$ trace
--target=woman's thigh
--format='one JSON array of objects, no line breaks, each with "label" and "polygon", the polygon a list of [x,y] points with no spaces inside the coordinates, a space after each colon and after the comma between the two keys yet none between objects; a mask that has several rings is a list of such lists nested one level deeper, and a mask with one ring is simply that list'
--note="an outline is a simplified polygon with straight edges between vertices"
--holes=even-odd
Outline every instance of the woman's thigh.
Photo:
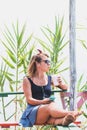
[{"label": "woman's thigh", "polygon": [[37,113],[36,121],[35,124],[40,125],[40,124],[44,124],[48,119],[50,115],[49,112],[48,108],[49,104],[45,104],[47,105],[41,105],[38,110]]}]

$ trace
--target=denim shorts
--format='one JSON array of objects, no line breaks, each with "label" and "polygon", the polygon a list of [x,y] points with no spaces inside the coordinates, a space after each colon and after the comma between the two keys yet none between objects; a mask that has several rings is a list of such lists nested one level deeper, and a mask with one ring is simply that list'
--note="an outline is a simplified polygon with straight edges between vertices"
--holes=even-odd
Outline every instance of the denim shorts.
[{"label": "denim shorts", "polygon": [[33,127],[33,126],[35,123],[38,109],[40,106],[41,105],[36,105],[38,106],[28,104],[27,107],[23,113],[21,118],[19,124],[20,125],[23,127]]}]

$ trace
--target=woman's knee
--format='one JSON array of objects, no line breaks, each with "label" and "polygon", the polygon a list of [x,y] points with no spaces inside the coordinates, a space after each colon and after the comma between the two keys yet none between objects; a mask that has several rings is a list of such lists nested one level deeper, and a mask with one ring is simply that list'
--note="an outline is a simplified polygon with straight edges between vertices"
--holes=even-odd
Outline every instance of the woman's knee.
[{"label": "woman's knee", "polygon": [[44,118],[48,119],[49,116],[50,118],[51,114],[50,115],[51,111],[52,107],[51,108],[52,103],[44,105],[42,105],[40,106],[37,113],[37,117],[38,119],[42,117],[42,118],[46,119]]},{"label": "woman's knee", "polygon": [[47,105],[41,105],[38,110],[38,113],[42,113],[40,112],[45,113],[46,113],[48,116],[50,112],[49,111],[49,104],[45,104]]},{"label": "woman's knee", "polygon": [[38,110],[37,114],[36,123],[38,123],[42,124],[46,122],[50,116],[50,111],[49,113],[48,105],[41,105]]},{"label": "woman's knee", "polygon": [[54,102],[50,102],[52,103],[48,104],[43,108],[45,112],[49,115],[50,115],[51,111],[55,108],[57,108],[55,103]]}]

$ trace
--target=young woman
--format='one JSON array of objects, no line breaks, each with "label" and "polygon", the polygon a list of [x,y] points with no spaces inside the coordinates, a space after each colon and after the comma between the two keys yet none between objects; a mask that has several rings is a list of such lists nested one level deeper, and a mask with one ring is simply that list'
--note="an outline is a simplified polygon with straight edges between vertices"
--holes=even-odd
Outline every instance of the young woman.
[{"label": "young woman", "polygon": [[[28,73],[26,77],[24,77],[23,82],[23,89],[26,99],[27,103],[27,107],[22,116],[20,120],[20,124],[24,127],[31,127],[34,125],[50,124],[55,125],[61,125],[65,126],[68,125],[76,120],[76,119],[81,113],[82,112],[74,111],[59,110],[58,105],[54,101],[50,100],[51,92],[51,85],[53,82],[52,83],[52,78],[51,76],[46,74],[49,70],[50,68],[50,63],[48,55],[40,51],[39,54],[33,56],[28,67]],[[65,86],[62,82],[61,78],[58,78],[58,87],[64,90],[67,90],[68,88],[66,84]]]}]

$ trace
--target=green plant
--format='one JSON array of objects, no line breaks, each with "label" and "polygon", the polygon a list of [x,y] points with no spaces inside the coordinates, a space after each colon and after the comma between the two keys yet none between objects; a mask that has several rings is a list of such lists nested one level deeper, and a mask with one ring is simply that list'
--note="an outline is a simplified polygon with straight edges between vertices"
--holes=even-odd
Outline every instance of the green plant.
[{"label": "green plant", "polygon": [[9,78],[9,74],[11,73],[8,73],[8,67],[3,63],[1,63],[1,64],[0,68],[1,66],[0,71],[0,91],[3,92],[4,90],[4,85],[7,77],[8,80]]},{"label": "green plant", "polygon": [[84,74],[82,74],[79,78],[77,82],[77,92],[81,92],[86,90],[87,88],[87,82],[83,83],[84,78]]},{"label": "green plant", "polygon": [[44,39],[46,39],[46,40],[42,40],[38,38],[36,38],[40,44],[43,48],[43,50],[47,52],[49,55],[51,59],[51,65],[50,74],[53,74],[60,73],[68,69],[68,67],[64,68],[65,69],[60,69],[61,66],[64,62],[66,58],[64,57],[65,58],[60,58],[63,56],[63,52],[62,51],[67,44],[68,42],[69,41],[65,42],[64,41],[65,35],[66,33],[63,34],[63,23],[64,19],[63,18],[60,20],[56,18],[58,17],[55,17],[55,27],[54,31],[49,28],[49,26],[41,28],[41,30],[43,34],[45,37]]},{"label": "green plant", "polygon": [[[0,68],[1,66],[0,71],[0,92],[4,92],[4,85],[6,84],[6,80],[7,82],[10,78],[11,75],[12,77],[12,74],[8,72],[8,68],[7,65],[6,65],[3,63],[1,63],[1,64]],[[5,121],[6,119],[5,108],[4,110],[5,106],[4,103],[5,105],[4,100],[4,98],[2,96],[1,100],[2,104],[2,111],[1,113],[0,111],[1,115],[2,113]]]},{"label": "green plant", "polygon": [[[8,87],[8,91],[10,88],[10,91],[18,91],[20,87],[19,86],[21,82],[22,77],[26,74],[26,68],[32,55],[34,48],[34,44],[30,45],[30,42],[32,38],[32,34],[27,37],[26,40],[24,39],[25,29],[26,25],[24,24],[22,28],[20,30],[18,20],[16,24],[17,25],[12,24],[12,30],[10,30],[5,24],[5,31],[2,32],[4,39],[0,39],[1,42],[4,46],[6,50],[7,56],[8,57],[1,56],[3,60],[6,65],[6,67],[4,67],[4,71],[6,68],[7,67],[8,68],[6,72],[6,74],[3,70],[2,72],[4,72],[0,74],[2,74],[2,77],[0,77],[1,78],[3,79],[1,83],[1,85],[0,83],[2,90],[1,88],[2,93],[4,89],[2,88]],[[16,101],[22,100],[23,97],[20,99],[19,100],[20,96],[18,98],[17,94],[11,102],[10,100],[8,104],[5,105],[8,106],[14,99],[15,101],[15,112],[17,113],[18,113],[18,108],[17,110],[18,104]],[[8,83],[7,84],[3,84],[5,83],[5,76],[8,80]],[[16,113],[16,116],[14,112],[15,120],[16,120],[17,115]],[[5,121],[12,117],[8,117],[7,119],[5,117]],[[19,102],[20,108],[21,106],[21,102]],[[3,101],[4,103],[4,100]],[[3,106],[4,108],[4,105]],[[5,113],[4,114],[5,116]]]}]

